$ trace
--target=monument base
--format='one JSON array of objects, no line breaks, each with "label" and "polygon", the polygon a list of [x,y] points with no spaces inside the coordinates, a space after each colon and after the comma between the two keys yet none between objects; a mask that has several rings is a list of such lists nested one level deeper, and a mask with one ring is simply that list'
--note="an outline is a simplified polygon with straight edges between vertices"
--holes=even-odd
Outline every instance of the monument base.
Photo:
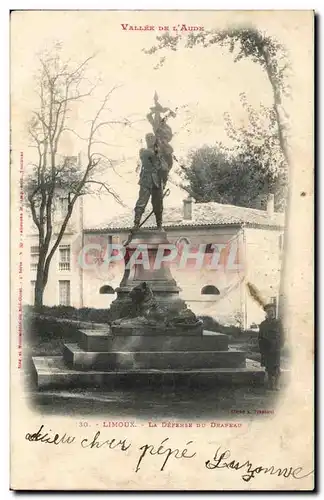
[{"label": "monument base", "polygon": [[91,388],[97,389],[102,388],[109,390],[136,387],[158,387],[165,388],[169,386],[176,387],[188,387],[215,388],[221,386],[235,387],[240,386],[259,386],[264,384],[265,372],[248,361],[246,366],[241,368],[183,369],[163,370],[143,369],[132,370],[128,369],[116,371],[112,370],[80,370],[67,368],[62,356],[33,357],[35,372],[36,385],[39,390],[54,389]]},{"label": "monument base", "polygon": [[[125,272],[110,312],[112,319],[106,330],[80,330],[78,344],[65,344],[62,357],[33,357],[37,388],[56,387],[100,387],[107,384],[112,387],[130,384],[150,385],[154,383],[163,384],[210,384],[214,387],[218,384],[262,384],[264,380],[264,370],[247,365],[245,352],[229,349],[227,335],[202,330],[204,325],[186,305],[179,295],[179,289],[167,266],[154,264],[161,244],[166,249],[169,243],[165,232],[158,231],[138,230],[128,246],[125,261]],[[138,253],[147,252],[147,265],[138,264],[128,265],[131,261],[134,251],[138,263]]]},{"label": "monument base", "polygon": [[113,335],[111,331],[95,330],[81,330],[78,344],[65,344],[63,356],[33,357],[37,388],[42,389],[50,388],[95,387],[114,387],[159,385],[196,385],[207,386],[239,384],[259,385],[264,383],[264,370],[251,365],[246,361],[246,352],[229,349],[227,335],[206,331],[201,335],[192,336],[120,335]]},{"label": "monument base", "polygon": [[[139,229],[133,235],[126,248],[125,263],[125,271],[119,287],[116,289],[117,297],[112,303],[109,312],[112,325],[117,324],[133,327],[132,323],[137,316],[137,329],[139,317],[144,316],[152,331],[159,329],[163,331],[171,329],[175,335],[179,331],[187,334],[191,331],[202,333],[202,322],[198,320],[179,294],[180,289],[172,276],[167,259],[171,246],[166,232],[158,230]],[[140,289],[145,284],[146,290]],[[143,328],[147,329],[145,323]],[[151,306],[154,300],[154,307]],[[136,289],[136,297],[134,292]]]}]

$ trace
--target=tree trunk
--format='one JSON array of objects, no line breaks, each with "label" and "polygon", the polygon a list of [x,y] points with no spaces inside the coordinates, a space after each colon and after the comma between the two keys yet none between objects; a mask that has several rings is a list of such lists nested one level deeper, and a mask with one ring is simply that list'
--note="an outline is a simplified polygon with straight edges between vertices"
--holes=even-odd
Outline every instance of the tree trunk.
[{"label": "tree trunk", "polygon": [[43,247],[44,248],[38,247],[40,248],[39,253],[39,258],[37,266],[37,271],[35,287],[34,300],[34,305],[37,310],[41,309],[43,305],[43,297],[46,284],[44,280],[44,271],[45,261],[47,250]]},{"label": "tree trunk", "polygon": [[281,119],[280,113],[281,99],[280,92],[277,87],[271,71],[271,66],[269,62],[269,57],[266,51],[263,52],[266,65],[265,67],[273,92],[273,96],[274,100],[273,105],[276,117],[278,132],[279,143],[287,165],[287,173],[288,183],[286,199],[285,214],[285,220],[283,236],[282,261],[281,266],[280,281],[279,294],[278,315],[280,319],[283,319],[286,306],[286,292],[285,275],[287,271],[287,249],[289,214],[291,207],[291,196],[290,173],[291,166],[287,143],[283,133],[284,128]]},{"label": "tree trunk", "polygon": [[36,280],[34,299],[34,305],[37,311],[43,307],[43,301],[44,287],[41,282],[38,285]]}]

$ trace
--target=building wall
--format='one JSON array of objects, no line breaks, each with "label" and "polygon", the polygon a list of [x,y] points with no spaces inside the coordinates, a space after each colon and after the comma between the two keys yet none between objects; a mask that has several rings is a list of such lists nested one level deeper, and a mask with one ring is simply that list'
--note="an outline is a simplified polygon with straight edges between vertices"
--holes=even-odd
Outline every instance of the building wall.
[{"label": "building wall", "polygon": [[[279,237],[283,232],[278,230],[244,228],[244,231],[235,225],[215,228],[194,228],[168,229],[168,238],[170,243],[179,244],[179,240],[188,241],[191,246],[202,244],[222,244],[227,246],[222,252],[219,269],[215,270],[206,269],[206,265],[196,270],[191,264],[180,270],[178,265],[173,265],[171,269],[173,276],[181,290],[180,295],[197,315],[207,315],[212,316],[224,324],[240,324],[245,328],[263,320],[264,313],[260,306],[253,301],[247,292],[246,281],[253,283],[260,291],[266,302],[278,296],[281,262]],[[59,304],[59,280],[66,280],[70,282],[70,305],[76,307],[108,308],[117,295],[100,293],[101,288],[108,285],[115,289],[119,286],[124,270],[123,262],[108,267],[105,263],[87,261],[85,249],[94,247],[98,249],[106,247],[108,243],[122,243],[128,238],[128,232],[114,234],[84,232],[82,237],[82,204],[79,200],[61,244],[71,246],[70,271],[59,269],[60,254],[58,250],[54,255],[51,265],[48,283],[44,295],[44,304],[51,306]],[[30,270],[30,246],[37,246],[37,233],[31,230],[26,238],[24,269],[24,303],[31,303],[31,282],[36,280],[36,271]],[[236,269],[229,265],[229,254],[226,248],[230,248],[233,241],[237,247],[241,269]],[[213,285],[219,290],[219,295],[201,295],[201,289],[207,285]],[[233,265],[238,263],[237,256]],[[192,264],[196,261],[188,261]]]},{"label": "building wall", "polygon": [[99,293],[102,287],[110,285],[114,290],[119,286],[124,270],[124,265],[122,261],[118,262],[113,265],[109,265],[105,262],[96,261],[93,255],[90,255],[93,249],[96,258],[102,248],[103,257],[108,244],[121,244],[128,238],[128,233],[111,234],[105,233],[90,233],[84,232],[83,249],[80,249],[79,262],[82,266],[83,296],[83,302],[85,307],[103,308],[109,307],[112,301],[115,299],[116,295],[106,294]]},{"label": "building wall", "polygon": [[[230,262],[231,258],[228,253],[227,248],[230,248],[229,252],[237,256],[237,252],[242,248],[242,235],[239,227],[233,226],[213,228],[202,228],[188,229],[177,231],[177,235],[170,231],[168,234],[170,241],[176,243],[178,238],[188,238],[191,244],[215,244],[224,245],[225,248],[221,249],[221,256],[217,267],[220,269],[208,269],[207,265],[198,270],[193,269],[192,266],[187,266],[183,269],[177,268],[173,269],[173,275],[182,290],[181,295],[191,309],[198,315],[208,315],[212,316],[223,323],[235,323],[242,313],[241,282],[244,273],[244,269],[237,270],[235,264]],[[201,291],[205,285],[214,285],[218,290],[220,295],[202,295]],[[236,245],[231,246],[231,242]]]},{"label": "building wall", "polygon": [[[189,307],[197,314],[212,315],[224,323],[236,323],[239,319],[244,317],[244,304],[241,284],[244,274],[244,269],[239,270],[233,269],[228,265],[229,255],[222,254],[220,261],[220,269],[211,270],[204,267],[197,269],[193,268],[194,261],[188,261],[189,265],[182,269],[176,264],[171,267],[172,274],[181,290],[180,295],[187,302]],[[124,270],[123,264],[121,263],[109,269],[105,265],[99,266],[92,265],[86,266],[83,272],[83,291],[84,305],[90,307],[109,307],[110,303],[115,299],[115,295],[99,294],[100,288],[105,285],[109,285],[114,289],[119,286]],[[190,245],[194,247],[200,244],[223,244],[224,246],[235,239],[242,255],[243,234],[238,227],[228,226],[216,228],[196,228],[168,229],[168,238],[171,243],[178,244],[180,239],[189,241]],[[112,234],[85,233],[84,240],[85,245],[103,247],[107,244],[109,237],[116,243],[122,243],[127,239],[128,233]],[[213,285],[220,291],[219,295],[201,295],[201,289],[207,285]]]},{"label": "building wall", "polygon": [[[283,231],[277,230],[245,228],[246,254],[246,274],[247,280],[257,287],[263,299],[267,302],[275,301],[278,303],[279,288],[280,282],[280,273],[282,260],[281,245]],[[264,318],[264,310],[250,297],[249,293],[245,289],[247,308],[247,326],[254,322],[259,324]]]},{"label": "building wall", "polygon": [[[52,306],[59,304],[59,281],[66,281],[70,282],[70,306],[79,307],[82,303],[82,290],[81,273],[80,268],[75,258],[76,250],[82,245],[83,213],[82,198],[78,199],[75,205],[74,211],[68,224],[64,235],[59,246],[66,245],[70,247],[70,269],[65,269],[60,266],[60,251],[57,249],[51,261],[48,282],[44,294],[44,305]],[[33,304],[33,287],[36,280],[36,270],[32,263],[31,251],[31,247],[38,247],[38,233],[31,219],[26,211],[26,235],[24,243],[24,270],[23,299],[25,304]],[[57,201],[54,216],[53,231],[54,235],[50,244],[50,249],[55,241],[62,222],[62,214],[59,208],[59,203]]]},{"label": "building wall", "polygon": [[[76,307],[80,307],[80,295],[81,295],[79,270],[72,258],[70,264],[70,270],[61,270],[59,266],[59,251],[56,251],[51,262],[49,276],[47,285],[45,289],[43,301],[44,305],[52,306],[60,304],[59,295],[59,281],[66,281],[70,282],[70,305]],[[28,282],[25,283],[24,300],[25,303],[31,304],[33,299],[32,286],[32,282],[36,282],[36,270],[32,270],[27,264],[26,269],[26,273],[29,277]],[[73,235],[65,235],[60,243],[63,245],[68,245],[72,248],[74,243],[74,239]],[[29,238],[30,246],[34,243],[37,244],[37,239]]]}]

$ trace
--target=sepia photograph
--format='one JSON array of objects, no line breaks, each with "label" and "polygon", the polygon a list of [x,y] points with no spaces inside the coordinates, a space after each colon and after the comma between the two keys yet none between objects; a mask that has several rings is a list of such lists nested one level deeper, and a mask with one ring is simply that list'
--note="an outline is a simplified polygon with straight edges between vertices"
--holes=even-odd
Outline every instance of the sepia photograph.
[{"label": "sepia photograph", "polygon": [[[163,455],[156,470],[162,472],[176,458],[180,468],[175,478],[151,479],[147,468],[147,489],[229,489],[313,489],[313,289],[313,121],[314,11],[11,11],[11,277],[12,316],[11,369],[12,427],[20,430],[12,441],[12,476],[18,489],[142,489],[118,467],[118,479],[81,479],[82,453],[74,448],[81,469],[59,483],[53,469],[59,460],[62,443],[71,449],[79,439],[82,448],[118,448],[127,456],[134,430],[161,438],[161,445],[142,444],[143,453],[134,459],[135,475],[149,462],[148,455]],[[188,442],[218,442],[214,434],[227,436],[223,448],[220,443],[204,462],[204,472],[217,468],[236,470],[219,472],[223,485],[191,483],[187,476],[195,470],[193,449],[171,448],[169,440],[181,433]],[[52,474],[22,473],[22,449],[33,449],[38,462],[53,442]],[[298,426],[298,415],[306,425],[298,440],[299,453],[293,461],[293,425]],[[256,454],[259,433],[268,441],[258,459],[249,458],[248,438]],[[229,458],[230,435],[246,458]],[[270,442],[277,427],[281,451],[276,458]],[[110,433],[121,433],[113,447]],[[303,447],[309,448],[302,462]]]}]

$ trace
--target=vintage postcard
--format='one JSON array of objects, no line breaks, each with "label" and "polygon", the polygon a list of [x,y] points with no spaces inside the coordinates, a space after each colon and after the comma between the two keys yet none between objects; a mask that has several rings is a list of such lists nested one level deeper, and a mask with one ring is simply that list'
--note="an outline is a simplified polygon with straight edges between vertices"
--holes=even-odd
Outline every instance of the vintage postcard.
[{"label": "vintage postcard", "polygon": [[16,11],[11,12],[11,437],[11,488],[17,490],[255,490],[268,491],[313,490],[315,482],[314,447],[313,187],[314,159],[314,11]]}]

